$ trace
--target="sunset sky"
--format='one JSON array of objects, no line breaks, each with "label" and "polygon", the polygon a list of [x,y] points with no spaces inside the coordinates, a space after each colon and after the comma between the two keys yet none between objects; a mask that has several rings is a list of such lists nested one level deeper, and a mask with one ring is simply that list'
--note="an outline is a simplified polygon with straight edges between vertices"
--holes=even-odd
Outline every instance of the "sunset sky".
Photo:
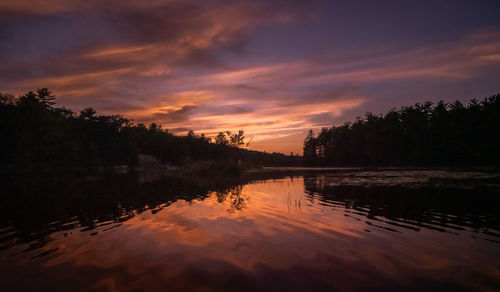
[{"label": "sunset sky", "polygon": [[121,114],[137,123],[158,123],[173,133],[183,135],[190,129],[211,136],[222,130],[245,130],[247,138],[254,137],[250,149],[302,154],[302,142],[309,129],[315,130],[354,119],[368,111],[380,114],[392,108],[424,101],[482,98],[500,92],[500,1],[291,1],[195,1],[158,0],[146,1],[124,0],[101,1],[89,0],[0,0],[0,92],[18,94],[41,87],[48,87],[57,95],[57,104],[78,111],[87,106],[93,107],[101,114]]}]

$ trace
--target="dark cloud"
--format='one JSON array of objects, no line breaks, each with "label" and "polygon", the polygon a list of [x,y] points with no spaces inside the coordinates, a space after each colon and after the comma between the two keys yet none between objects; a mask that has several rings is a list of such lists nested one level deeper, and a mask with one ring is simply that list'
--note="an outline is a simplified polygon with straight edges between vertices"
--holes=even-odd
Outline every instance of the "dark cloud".
[{"label": "dark cloud", "polygon": [[252,126],[269,126],[273,125],[277,123],[276,121],[270,121],[266,122],[262,122],[248,123],[244,123],[236,125],[235,126],[235,127],[240,128],[244,128]]},{"label": "dark cloud", "polygon": [[154,118],[158,119],[164,123],[176,123],[188,120],[189,119],[189,115],[195,108],[196,110],[196,106],[184,106],[180,109],[176,110],[170,110],[164,113],[159,112],[153,114]]},{"label": "dark cloud", "polygon": [[307,120],[312,123],[318,125],[328,125],[333,124],[333,123],[335,119],[330,113],[322,113],[310,116],[309,116]]},{"label": "dark cloud", "polygon": [[167,130],[171,133],[175,134],[180,133],[184,133],[189,131],[193,129],[182,127],[176,127],[174,128],[170,128]]},{"label": "dark cloud", "polygon": [[[29,9],[30,2],[20,0],[26,4],[0,6],[0,14],[9,16],[0,21],[2,42],[0,49],[3,57],[9,56],[19,59],[42,59],[53,56],[77,54],[86,50],[90,51],[111,46],[132,46],[156,44],[162,46],[173,46],[186,52],[185,56],[176,59],[181,64],[194,65],[201,60],[203,64],[211,63],[206,60],[215,57],[208,52],[215,48],[228,48],[234,51],[241,51],[248,30],[261,22],[268,22],[284,14],[297,15],[302,14],[301,6],[288,5],[275,9],[278,5],[265,2],[225,1],[157,1],[150,4],[138,4],[131,1],[91,1],[87,4],[71,5],[56,1],[60,8],[48,14],[41,6],[39,10]],[[27,8],[21,14],[22,8]]]},{"label": "dark cloud", "polygon": [[202,113],[209,115],[234,115],[251,113],[256,111],[256,109],[250,105],[210,105],[205,104],[202,109]]},{"label": "dark cloud", "polygon": [[326,89],[314,89],[309,92],[305,94],[287,98],[280,103],[284,106],[295,106],[305,104],[328,103],[352,97],[355,91],[353,88],[336,88],[332,89],[328,88]]},{"label": "dark cloud", "polygon": [[245,84],[237,84],[233,87],[236,89],[242,90],[259,93],[264,93],[268,92],[268,89],[262,87],[249,85]]},{"label": "dark cloud", "polygon": [[122,102],[114,100],[96,100],[95,102],[96,108],[100,109],[101,110],[113,113],[127,111],[133,111],[142,110],[146,109],[144,107],[124,102]]},{"label": "dark cloud", "polygon": [[[280,22],[309,13],[311,5],[296,1],[287,2],[287,6],[273,1],[155,1],[151,2],[114,0],[110,1],[64,1],[60,0],[36,1],[20,0],[0,4],[0,86],[8,90],[19,92],[42,86],[66,92],[69,82],[80,88],[100,87],[108,83],[125,85],[132,84],[143,84],[144,74],[149,74],[147,83],[151,86],[151,80],[161,74],[153,72],[156,66],[164,65],[170,73],[161,75],[163,79],[174,76],[170,72],[187,68],[207,68],[224,69],[223,53],[243,54],[248,43],[249,31],[263,23]],[[98,74],[128,69],[128,74],[123,73],[99,75]],[[66,78],[67,82],[55,78]],[[93,77],[84,74],[97,74]],[[68,75],[76,78],[67,79]]]},{"label": "dark cloud", "polygon": [[193,48],[195,49],[190,49],[182,56],[172,61],[172,65],[184,67],[184,66],[191,67],[208,67],[212,68],[223,67],[223,63],[216,55],[212,50],[204,48],[205,49],[199,49]]}]

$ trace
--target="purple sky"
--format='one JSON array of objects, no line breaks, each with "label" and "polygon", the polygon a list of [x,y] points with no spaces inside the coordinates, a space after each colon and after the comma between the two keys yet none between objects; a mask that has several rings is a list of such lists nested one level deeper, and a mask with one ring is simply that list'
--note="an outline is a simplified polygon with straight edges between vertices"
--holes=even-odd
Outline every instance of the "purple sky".
[{"label": "purple sky", "polygon": [[120,113],[137,122],[155,122],[174,133],[183,134],[190,129],[211,136],[222,130],[245,130],[247,138],[254,137],[250,149],[301,153],[303,139],[310,128],[315,130],[354,119],[368,111],[378,113],[397,107],[423,101],[481,98],[500,92],[500,1],[235,1],[115,0],[111,1],[25,0],[0,0],[0,92],[18,94],[41,87],[48,87],[58,96],[58,104],[77,111],[91,105],[101,114]]}]

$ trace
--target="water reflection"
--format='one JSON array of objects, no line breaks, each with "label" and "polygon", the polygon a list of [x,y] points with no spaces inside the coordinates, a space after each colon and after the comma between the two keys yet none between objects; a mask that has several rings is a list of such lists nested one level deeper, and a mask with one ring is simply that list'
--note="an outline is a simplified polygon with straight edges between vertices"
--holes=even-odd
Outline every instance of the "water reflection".
[{"label": "water reflection", "polygon": [[[401,232],[405,229],[418,231],[422,228],[457,234],[469,227],[475,232],[490,235],[482,238],[492,241],[499,242],[500,234],[497,230],[500,226],[498,211],[500,201],[499,192],[491,188],[484,188],[487,184],[471,189],[469,184],[464,188],[460,188],[462,181],[452,187],[438,187],[434,184],[423,184],[418,187],[399,183],[397,185],[376,179],[378,184],[369,186],[357,184],[358,178],[354,183],[338,184],[338,176],[323,175],[325,176],[305,176],[305,192],[307,197],[316,199],[326,206],[339,207],[345,208],[345,216],[354,218],[352,214],[366,217],[368,225],[396,232]],[[390,182],[398,177],[390,177]]]},{"label": "water reflection", "polygon": [[26,179],[20,180],[11,178],[3,180],[2,225],[0,230],[1,276],[0,283],[7,290],[63,290],[126,291],[135,289],[157,291],[176,290],[265,290],[400,289],[496,289],[500,283],[500,236],[498,173],[429,171],[389,171],[329,170],[324,172],[261,172],[233,178],[155,177],[112,176],[103,178]]}]

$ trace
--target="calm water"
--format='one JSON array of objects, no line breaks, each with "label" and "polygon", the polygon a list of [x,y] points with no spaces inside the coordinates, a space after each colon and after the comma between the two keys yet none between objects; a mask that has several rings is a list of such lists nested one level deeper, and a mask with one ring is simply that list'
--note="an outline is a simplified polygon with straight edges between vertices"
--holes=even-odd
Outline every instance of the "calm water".
[{"label": "calm water", "polygon": [[236,178],[208,178],[133,176],[42,178],[3,178],[2,183],[2,219],[0,227],[0,286],[3,291],[148,291],[296,290],[500,290],[500,172],[460,172],[441,170],[400,170],[368,171],[353,169],[326,169],[319,171],[296,169],[292,171],[259,172]]}]

